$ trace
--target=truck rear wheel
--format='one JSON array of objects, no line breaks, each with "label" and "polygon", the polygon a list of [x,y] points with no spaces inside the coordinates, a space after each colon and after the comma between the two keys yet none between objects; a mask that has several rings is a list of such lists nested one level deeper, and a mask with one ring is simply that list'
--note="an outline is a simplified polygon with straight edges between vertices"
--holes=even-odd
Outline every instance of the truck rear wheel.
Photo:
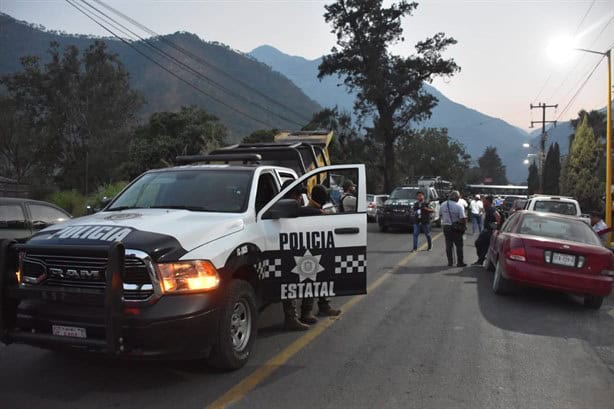
[{"label": "truck rear wheel", "polygon": [[214,367],[225,370],[232,370],[240,368],[249,360],[257,334],[257,318],[258,314],[253,287],[248,282],[241,280],[232,280],[228,285],[220,313],[220,322],[216,345],[213,348],[209,357],[209,364]]}]

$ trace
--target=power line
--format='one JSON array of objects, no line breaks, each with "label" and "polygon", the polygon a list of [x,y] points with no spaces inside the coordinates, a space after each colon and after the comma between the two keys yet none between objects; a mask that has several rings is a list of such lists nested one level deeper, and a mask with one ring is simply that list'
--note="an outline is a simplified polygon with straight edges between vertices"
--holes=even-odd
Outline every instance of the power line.
[{"label": "power line", "polygon": [[100,0],[92,0],[98,4],[154,37],[158,40],[171,47],[180,53],[203,66],[209,67],[225,77],[234,81],[272,103],[295,115],[302,120],[306,121],[310,121],[310,119],[303,116],[303,114],[272,98],[268,95],[252,86],[248,83],[238,78],[232,76],[219,67],[209,62],[174,42],[168,39],[129,16],[116,9]]},{"label": "power line", "polygon": [[287,117],[277,113],[248,99],[243,96],[238,94],[208,77],[175,57],[169,54],[151,42],[136,33],[99,9],[89,3],[85,0],[81,0],[81,2],[116,24],[126,30],[160,55],[178,66],[194,75],[200,79],[207,82],[230,95],[268,113],[289,123],[302,127],[305,123],[300,123]]},{"label": "power line", "polygon": [[[587,17],[591,11],[597,0],[593,0],[576,28],[575,32],[573,37],[575,38]],[[542,93],[548,84],[554,73],[554,71],[551,71],[551,72],[546,79],[539,91],[536,98],[533,100],[535,101],[539,100],[540,96],[541,98]]]},{"label": "power line", "polygon": [[[552,100],[554,97],[569,79],[573,73],[577,72],[577,68],[581,65],[582,60],[578,60],[574,66],[567,74],[563,80],[552,95],[551,98]],[[603,33],[607,28],[614,20],[614,16],[612,16],[606,23],[601,30],[593,40],[588,48],[593,48]],[[572,92],[573,88],[562,98],[566,99],[568,95]]]},{"label": "power line", "polygon": [[557,122],[561,117],[568,109],[575,100],[594,73],[599,65],[600,65],[604,57],[602,57],[593,68],[589,74],[583,82],[569,101],[563,110],[561,111],[557,117]]},{"label": "power line", "polygon": [[593,0],[583,17],[577,27],[574,33],[574,37],[577,35],[579,30],[587,17],[592,9],[596,2],[596,0]]},{"label": "power line", "polygon": [[72,6],[106,31],[133,49],[142,56],[172,76],[221,105],[243,116],[273,129],[274,126],[262,120],[240,110],[211,95],[201,88],[180,76],[137,48],[129,41],[123,38],[88,14],[88,13],[79,6],[75,4],[70,0],[64,0]]}]

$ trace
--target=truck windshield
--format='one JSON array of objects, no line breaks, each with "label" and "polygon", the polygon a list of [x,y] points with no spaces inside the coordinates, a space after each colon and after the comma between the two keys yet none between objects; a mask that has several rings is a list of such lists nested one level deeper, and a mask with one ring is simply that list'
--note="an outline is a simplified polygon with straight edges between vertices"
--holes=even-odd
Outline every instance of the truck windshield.
[{"label": "truck windshield", "polygon": [[196,211],[239,213],[246,210],[253,172],[248,170],[179,170],[149,173],[144,175],[125,190],[105,211],[113,211],[136,208],[156,208],[183,209]]},{"label": "truck windshield", "polygon": [[417,193],[422,190],[420,190],[416,188],[396,188],[392,193],[389,199],[404,200],[411,200],[416,199],[416,197]]}]

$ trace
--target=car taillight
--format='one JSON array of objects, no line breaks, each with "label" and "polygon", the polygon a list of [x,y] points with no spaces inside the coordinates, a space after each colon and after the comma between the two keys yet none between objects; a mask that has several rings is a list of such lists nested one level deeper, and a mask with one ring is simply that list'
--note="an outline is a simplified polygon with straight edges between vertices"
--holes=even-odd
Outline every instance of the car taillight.
[{"label": "car taillight", "polygon": [[368,208],[372,208],[376,207],[374,203],[369,203],[368,206]]},{"label": "car taillight", "polygon": [[510,248],[507,253],[507,258],[511,260],[520,261],[526,262],[526,252],[523,241],[517,238],[513,238],[510,244]]}]

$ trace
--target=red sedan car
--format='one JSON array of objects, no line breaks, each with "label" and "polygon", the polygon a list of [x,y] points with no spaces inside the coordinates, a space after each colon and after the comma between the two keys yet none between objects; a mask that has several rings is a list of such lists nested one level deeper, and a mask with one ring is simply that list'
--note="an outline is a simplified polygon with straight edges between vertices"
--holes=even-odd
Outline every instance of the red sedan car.
[{"label": "red sedan car", "polygon": [[552,289],[582,295],[585,306],[596,309],[600,308],[603,302],[603,298],[611,293],[614,280],[614,254],[603,246],[598,237],[586,223],[580,219],[554,214],[517,211],[503,225],[500,230],[493,232],[487,257],[488,270],[494,271],[493,290],[496,294],[505,293],[509,288],[510,281],[521,284]]}]

